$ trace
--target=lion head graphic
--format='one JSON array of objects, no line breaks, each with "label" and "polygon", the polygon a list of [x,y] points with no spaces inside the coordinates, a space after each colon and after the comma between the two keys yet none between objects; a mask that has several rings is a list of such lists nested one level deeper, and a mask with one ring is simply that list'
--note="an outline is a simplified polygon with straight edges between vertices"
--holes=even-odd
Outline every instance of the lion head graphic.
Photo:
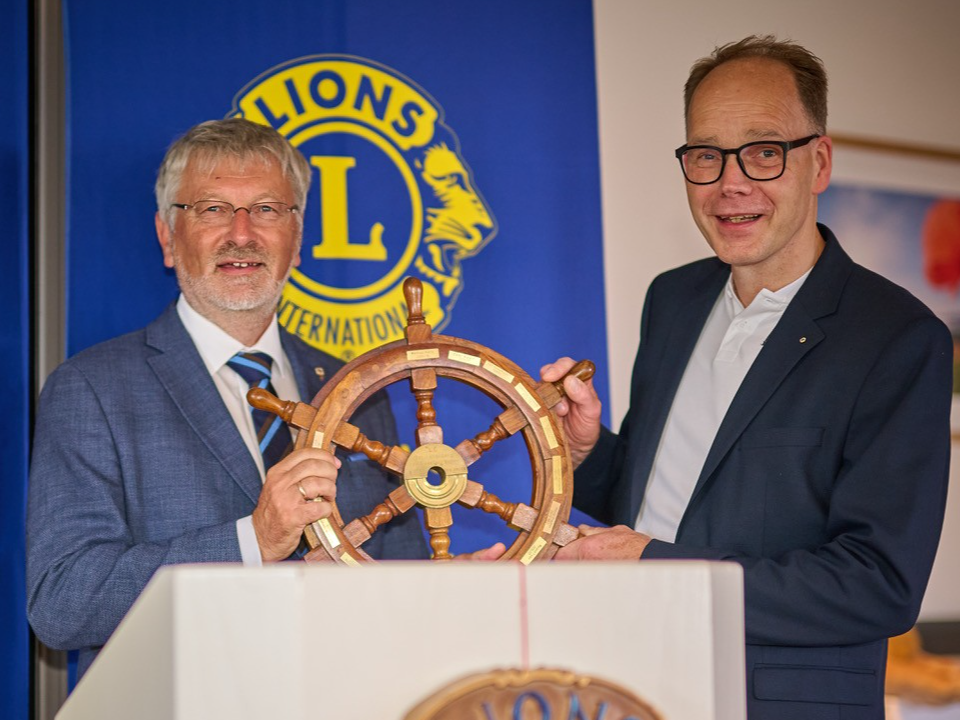
[{"label": "lion head graphic", "polygon": [[433,193],[433,199],[425,192],[426,221],[421,254],[415,260],[415,268],[439,288],[443,296],[449,297],[461,287],[461,261],[476,254],[491,239],[494,222],[487,206],[472,184],[469,173],[461,159],[445,142],[430,145],[416,164],[422,180]]}]

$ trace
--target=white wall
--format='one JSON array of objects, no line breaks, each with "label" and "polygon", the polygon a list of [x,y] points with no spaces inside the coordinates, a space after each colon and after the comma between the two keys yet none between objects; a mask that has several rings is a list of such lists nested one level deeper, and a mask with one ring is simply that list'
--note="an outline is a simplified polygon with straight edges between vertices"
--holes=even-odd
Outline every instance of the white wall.
[{"label": "white wall", "polygon": [[[611,374],[611,411],[615,427],[626,412],[631,366],[636,348],[643,293],[649,283],[660,271],[710,254],[688,213],[682,177],[672,150],[684,142],[682,88],[691,64],[718,45],[752,34],[772,34],[797,41],[820,56],[830,73],[829,133],[959,149],[959,5],[953,0],[882,0],[786,2],[782,0],[755,0],[646,2],[639,0],[595,0],[595,12],[608,327]],[[958,164],[877,156],[836,146],[834,178],[869,180],[879,161],[888,177],[895,168],[904,188],[958,193]],[[953,489],[941,551],[921,617],[929,619],[959,618],[957,461],[952,470]]]}]

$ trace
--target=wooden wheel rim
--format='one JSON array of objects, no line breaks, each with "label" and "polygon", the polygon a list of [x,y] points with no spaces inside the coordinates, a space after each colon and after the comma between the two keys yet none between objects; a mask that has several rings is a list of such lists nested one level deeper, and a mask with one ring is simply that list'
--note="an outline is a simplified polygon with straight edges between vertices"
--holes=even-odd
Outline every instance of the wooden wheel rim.
[{"label": "wooden wheel rim", "polygon": [[[558,546],[552,542],[558,529],[569,517],[572,497],[571,462],[562,428],[540,394],[539,387],[524,371],[506,358],[490,349],[466,340],[443,336],[432,336],[428,342],[415,343],[399,340],[369,352],[350,362],[328,381],[312,403],[317,409],[310,427],[298,436],[297,447],[315,447],[334,453],[338,431],[370,396],[391,384],[410,379],[415,370],[431,370],[439,377],[452,378],[482,391],[498,404],[513,421],[510,435],[521,431],[527,447],[532,469],[531,507],[538,512],[529,529],[513,526],[519,533],[501,559],[519,559],[524,563],[553,556]],[[331,516],[307,526],[306,535],[311,548],[322,546],[335,562],[353,564],[373,559],[345,536],[343,519],[335,502]],[[468,467],[478,458],[464,457],[466,439],[454,449]],[[403,477],[408,454],[403,465],[393,467],[388,463],[388,470]]]}]

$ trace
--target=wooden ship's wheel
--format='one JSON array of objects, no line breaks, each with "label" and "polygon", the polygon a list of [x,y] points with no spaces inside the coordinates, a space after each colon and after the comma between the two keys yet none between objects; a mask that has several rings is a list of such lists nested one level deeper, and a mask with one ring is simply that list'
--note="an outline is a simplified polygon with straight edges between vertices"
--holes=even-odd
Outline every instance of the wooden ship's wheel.
[{"label": "wooden ship's wheel", "polygon": [[[313,447],[333,452],[336,447],[363,454],[400,478],[400,485],[366,515],[345,524],[334,502],[332,515],[306,527],[305,536],[312,550],[307,557],[351,565],[373,560],[362,547],[377,529],[417,505],[422,508],[434,560],[450,560],[451,507],[454,503],[497,515],[519,534],[501,558],[528,562],[548,559],[578,535],[577,529],[568,524],[573,488],[571,459],[563,429],[551,409],[564,397],[563,383],[534,382],[522,369],[490,349],[462,339],[433,334],[423,315],[421,282],[409,277],[403,285],[409,311],[405,338],[370,351],[348,363],[326,383],[311,404],[282,401],[260,388],[247,393],[250,404],[278,415],[286,422],[299,430],[296,448]],[[349,419],[362,403],[385,386],[407,379],[417,403],[416,449],[410,451],[366,437]],[[505,409],[486,430],[453,446],[446,444],[432,404],[438,377],[452,378],[480,390]],[[495,444],[518,432],[522,433],[531,460],[533,483],[530,504],[507,502],[486,491],[482,484],[469,478],[467,469]],[[591,361],[581,361],[570,372],[585,381],[595,373]],[[440,482],[428,478],[434,472]]]}]

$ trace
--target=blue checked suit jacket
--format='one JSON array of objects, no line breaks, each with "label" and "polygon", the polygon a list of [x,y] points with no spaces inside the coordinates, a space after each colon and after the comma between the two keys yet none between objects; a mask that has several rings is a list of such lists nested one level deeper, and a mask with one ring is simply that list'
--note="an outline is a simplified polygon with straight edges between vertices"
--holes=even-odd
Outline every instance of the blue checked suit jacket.
[{"label": "blue checked suit jacket", "polygon": [[[97,345],[67,360],[48,378],[39,401],[28,493],[27,552],[28,617],[37,637],[54,649],[79,649],[78,674],[82,674],[158,568],[169,564],[241,561],[234,521],[252,513],[261,489],[260,474],[173,305],[145,329]],[[372,462],[347,456],[338,476],[338,506],[345,520],[368,512],[397,486]],[[382,528],[363,548],[377,558],[426,558],[428,552],[415,514],[410,513]],[[310,401],[322,386],[314,368],[321,367],[329,379],[342,363],[282,331],[281,337],[303,398]],[[391,445],[397,442],[396,427],[385,395],[381,392],[351,419],[370,437]]]},{"label": "blue checked suit jacket", "polygon": [[[883,717],[882,698],[887,637],[905,632],[915,622],[937,547],[946,497],[950,449],[949,421],[953,347],[948,329],[909,293],[852,262],[826,227],[819,226],[827,246],[746,376],[718,430],[673,543],[651,541],[644,558],[732,560],[744,569],[748,717],[752,720],[865,720]],[[731,270],[714,257],[666,273],[653,281],[644,306],[640,345],[633,372],[630,409],[618,434],[604,430],[596,448],[575,474],[575,505],[604,522],[633,527],[674,394],[702,328]]]}]

